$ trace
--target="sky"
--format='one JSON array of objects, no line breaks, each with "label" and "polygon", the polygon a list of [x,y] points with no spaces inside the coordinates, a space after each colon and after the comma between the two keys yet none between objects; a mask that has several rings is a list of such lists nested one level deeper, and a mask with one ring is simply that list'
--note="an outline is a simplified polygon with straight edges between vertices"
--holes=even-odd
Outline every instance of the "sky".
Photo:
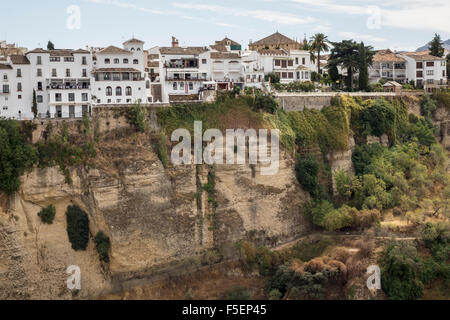
[{"label": "sky", "polygon": [[414,50],[430,41],[437,32],[444,41],[450,38],[450,0],[380,0],[376,1],[354,0],[187,0],[43,0],[37,1],[16,0],[1,2],[0,39],[31,49],[45,46],[50,39],[57,48],[83,48],[87,46],[102,47],[110,45],[120,46],[122,42],[134,36],[146,42],[145,49],[157,46],[170,46],[172,36],[178,38],[181,46],[202,46],[209,45],[227,36],[247,47],[250,40],[256,41],[277,31],[289,37],[301,40],[305,37],[309,38],[315,33],[324,32],[332,42],[351,39],[371,45],[376,49]]}]

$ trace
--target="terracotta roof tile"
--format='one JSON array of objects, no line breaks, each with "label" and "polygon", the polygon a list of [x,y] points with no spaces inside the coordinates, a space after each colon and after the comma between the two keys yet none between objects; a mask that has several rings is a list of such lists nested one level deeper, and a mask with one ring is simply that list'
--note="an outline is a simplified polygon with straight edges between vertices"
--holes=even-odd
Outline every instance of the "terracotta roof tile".
[{"label": "terracotta roof tile", "polygon": [[406,60],[395,53],[388,49],[386,50],[381,50],[376,53],[373,59],[374,62],[406,62]]},{"label": "terracotta roof tile", "polygon": [[288,56],[288,52],[282,49],[261,49],[256,51],[261,55],[279,56]]},{"label": "terracotta roof tile", "polygon": [[211,59],[239,59],[240,57],[239,55],[235,53],[221,52],[212,52],[211,55]]},{"label": "terracotta roof tile", "polygon": [[98,54],[131,54],[131,52],[114,46],[110,46],[98,51]]},{"label": "terracotta roof tile", "polygon": [[0,64],[0,70],[9,70],[13,68],[9,65],[5,64]]},{"label": "terracotta roof tile", "polygon": [[145,43],[145,42],[135,38],[131,38],[133,39],[128,40],[122,44],[134,43],[143,44]]},{"label": "terracotta roof tile", "polygon": [[161,47],[160,49],[160,53],[163,54],[184,55],[184,54],[189,55],[196,55],[201,54],[208,51],[207,48],[203,47],[189,47],[185,48],[179,47]]},{"label": "terracotta roof tile", "polygon": [[269,36],[251,44],[252,45],[272,45],[285,44],[289,44],[296,43],[295,41],[283,35],[278,32],[275,33]]},{"label": "terracotta roof tile", "polygon": [[11,62],[14,64],[19,65],[26,65],[30,64],[30,62],[26,56],[22,55],[10,55]]}]

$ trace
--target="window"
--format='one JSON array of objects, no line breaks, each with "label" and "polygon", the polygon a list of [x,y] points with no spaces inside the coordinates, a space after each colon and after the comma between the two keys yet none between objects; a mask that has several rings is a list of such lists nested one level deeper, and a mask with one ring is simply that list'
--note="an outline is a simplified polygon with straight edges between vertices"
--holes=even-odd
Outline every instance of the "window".
[{"label": "window", "polygon": [[130,78],[129,73],[122,73],[122,79],[123,81],[127,81],[131,79]]},{"label": "window", "polygon": [[84,69],[82,71],[82,77],[87,77],[87,71],[88,70]]},{"label": "window", "polygon": [[434,67],[434,62],[430,61],[432,62],[427,62],[426,65],[428,67]]},{"label": "window", "polygon": [[119,64],[120,62],[121,61],[117,58],[115,59],[114,60],[114,64]]},{"label": "window", "polygon": [[427,76],[433,76],[434,74],[434,70],[427,70],[426,72]]},{"label": "window", "polygon": [[42,82],[38,82],[37,85],[37,89],[38,91],[42,91]]},{"label": "window", "polygon": [[192,82],[190,82],[189,85],[189,90],[193,90],[194,88],[194,86]]},{"label": "window", "polygon": [[299,60],[297,56],[295,59],[295,64],[299,65],[297,64],[299,64]]},{"label": "window", "polygon": [[134,59],[133,62],[133,64],[139,64],[139,60],[138,59]]},{"label": "window", "polygon": [[284,72],[282,73],[282,77],[280,78],[285,79],[287,78],[287,74],[288,73]]},{"label": "window", "polygon": [[186,89],[184,88],[185,86],[184,82],[180,82],[179,87],[179,89],[180,91]]},{"label": "window", "polygon": [[55,101],[57,102],[61,102],[62,100],[62,94],[60,93],[56,93],[55,96]]},{"label": "window", "polygon": [[126,86],[126,96],[131,96],[132,94],[132,88],[128,86],[127,88]]},{"label": "window", "polygon": [[283,68],[287,68],[287,61],[286,60],[282,60],[281,63],[281,67]]},{"label": "window", "polygon": [[[19,100],[22,99],[22,95],[18,95],[18,98]],[[20,114],[20,111],[19,112]]]},{"label": "window", "polygon": [[306,58],[303,57],[302,60],[302,64],[305,65],[306,63]]},{"label": "window", "polygon": [[116,96],[122,96],[122,88],[120,87],[116,87]]},{"label": "window", "polygon": [[70,69],[66,69],[66,77],[70,77],[71,76],[71,72]]},{"label": "window", "polygon": [[289,60],[288,62],[288,66],[291,67],[293,66],[293,60]]},{"label": "window", "polygon": [[3,89],[2,92],[5,93],[9,93],[9,85],[3,85]]},{"label": "window", "polygon": [[111,87],[107,87],[106,90],[106,96],[112,96],[112,88]]},{"label": "window", "polygon": [[275,66],[281,66],[281,61],[279,60],[275,60]]},{"label": "window", "polygon": [[434,80],[432,79],[427,79],[427,84],[434,84]]},{"label": "window", "polygon": [[423,71],[417,71],[416,76],[418,78],[422,78],[423,76]]},{"label": "window", "polygon": [[43,101],[43,96],[41,95],[37,95],[36,97],[37,103],[42,103]]},{"label": "window", "polygon": [[128,64],[129,63],[129,59],[123,59],[123,64]]},{"label": "window", "polygon": [[87,65],[87,57],[83,56],[82,59],[82,65]]},{"label": "window", "polygon": [[88,101],[88,94],[86,93],[82,93],[82,101]]},{"label": "window", "polygon": [[207,60],[206,59],[202,59],[202,64],[207,64]]},{"label": "window", "polygon": [[22,74],[21,69],[17,69],[17,78],[21,78],[22,76]]},{"label": "window", "polygon": [[446,66],[446,61],[444,60],[442,61],[441,62],[441,66]]},{"label": "window", "polygon": [[20,83],[17,83],[17,91],[20,92],[22,91],[22,83],[18,82]]},{"label": "window", "polygon": [[57,77],[57,70],[56,69],[52,69],[52,77]]},{"label": "window", "polygon": [[4,74],[3,78],[4,80],[8,80],[8,75],[6,74]]},{"label": "window", "polygon": [[293,72],[289,72],[288,74],[288,78],[291,79],[295,78],[294,77],[294,76]]},{"label": "window", "polygon": [[422,69],[423,67],[423,62],[416,62],[416,68],[418,69]]},{"label": "window", "polygon": [[137,48],[137,51],[141,51],[141,49],[139,48]]},{"label": "window", "polygon": [[104,74],[104,80],[110,80],[111,78],[110,72],[109,74],[108,72]]},{"label": "window", "polygon": [[37,69],[37,77],[42,77],[42,69]]},{"label": "window", "polygon": [[42,57],[41,56],[37,56],[37,60],[36,64],[39,65],[43,64],[42,63]]},{"label": "window", "polygon": [[60,57],[50,57],[50,62],[60,62]]},{"label": "window", "polygon": [[106,64],[110,64],[110,58],[109,60],[108,58],[104,60],[105,65]]},{"label": "window", "polygon": [[175,81],[173,84],[173,90],[177,90],[177,84]]},{"label": "window", "polygon": [[446,72],[444,69],[442,72],[442,76],[445,77],[446,77]]},{"label": "window", "polygon": [[64,62],[74,62],[74,57],[64,57]]},{"label": "window", "polygon": [[120,81],[120,73],[113,73],[113,81]]}]

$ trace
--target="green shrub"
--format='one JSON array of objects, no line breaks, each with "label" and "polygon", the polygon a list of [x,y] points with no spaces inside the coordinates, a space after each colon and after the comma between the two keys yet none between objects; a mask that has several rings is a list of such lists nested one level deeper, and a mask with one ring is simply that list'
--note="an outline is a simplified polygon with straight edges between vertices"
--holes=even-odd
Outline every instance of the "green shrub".
[{"label": "green shrub", "polygon": [[26,172],[32,169],[37,159],[36,151],[31,145],[27,143],[25,138],[21,133],[19,122],[14,120],[4,120],[0,119],[0,192],[2,191],[10,195],[18,191],[20,186],[20,176]]},{"label": "green shrub", "polygon": [[299,157],[295,168],[296,174],[297,179],[302,186],[305,191],[310,192],[313,197],[317,195],[318,191],[318,181],[319,165],[317,159],[312,155],[308,155],[304,157]]},{"label": "green shrub", "polygon": [[370,173],[369,169],[370,163],[371,165],[373,159],[381,155],[385,152],[386,148],[378,143],[374,143],[376,144],[360,145],[356,146],[353,153],[352,160],[355,170],[356,175],[363,175],[367,173]]},{"label": "green shrub", "polygon": [[266,95],[259,95],[255,97],[255,100],[252,108],[253,108],[254,111],[261,111],[273,114],[277,111],[278,107],[278,105],[276,101],[272,96]]},{"label": "green shrub", "polygon": [[395,111],[393,107],[389,102],[384,99],[377,99],[372,105],[368,107],[363,109],[360,114],[361,130],[362,128],[361,135],[364,136],[372,135],[380,137],[386,133],[391,133],[394,128],[395,115]]},{"label": "green shrub", "polygon": [[410,245],[402,243],[391,243],[384,251],[380,260],[382,287],[384,291],[390,299],[399,300],[413,300],[422,297],[424,288],[422,282],[419,277],[419,263],[417,249]]},{"label": "green shrub", "polygon": [[147,111],[146,107],[142,106],[141,103],[136,103],[132,108],[130,113],[129,118],[130,123],[136,127],[140,132],[145,132],[147,128]]},{"label": "green shrub", "polygon": [[99,252],[100,260],[109,263],[110,259],[109,258],[110,240],[108,236],[107,236],[101,231],[99,231],[96,236],[95,239],[96,247],[98,254]]},{"label": "green shrub", "polygon": [[271,83],[274,84],[280,83],[280,76],[279,78],[278,74],[272,72],[272,73],[267,74],[265,77],[265,81],[268,82],[270,77],[270,79]]},{"label": "green shrub", "polygon": [[421,103],[421,115],[425,117],[427,119],[431,120],[432,118],[433,113],[436,111],[437,107],[436,103],[435,102],[431,97],[430,95],[425,95]]},{"label": "green shrub", "polygon": [[269,300],[278,300],[282,299],[283,295],[282,294],[279,290],[275,289],[271,291],[270,290],[269,296]]},{"label": "green shrub", "polygon": [[169,161],[168,153],[167,148],[167,139],[166,135],[163,133],[157,137],[154,144],[158,157],[160,160],[164,168],[167,168]]},{"label": "green shrub", "polygon": [[43,208],[38,214],[38,215],[41,219],[42,222],[46,224],[53,224],[54,218],[55,218],[56,210],[54,206],[52,205],[51,205],[46,208]]},{"label": "green shrub", "polygon": [[226,300],[241,301],[248,300],[250,299],[250,295],[249,291],[245,288],[240,286],[235,286],[226,293]]},{"label": "green shrub", "polygon": [[81,250],[86,250],[89,240],[89,222],[88,215],[76,205],[68,207],[66,212],[67,224],[67,229],[69,240],[72,244],[72,248],[76,251]]}]

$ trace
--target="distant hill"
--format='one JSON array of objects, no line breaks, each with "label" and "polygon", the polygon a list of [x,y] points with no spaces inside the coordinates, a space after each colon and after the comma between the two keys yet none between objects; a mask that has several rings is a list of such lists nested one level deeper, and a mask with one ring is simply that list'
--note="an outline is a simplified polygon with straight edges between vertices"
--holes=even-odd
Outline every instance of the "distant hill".
[{"label": "distant hill", "polygon": [[[446,40],[448,41],[444,41],[444,43],[443,47],[448,50],[450,51],[450,39]],[[416,51],[423,51],[428,50],[431,42],[426,45],[417,49]]]}]

